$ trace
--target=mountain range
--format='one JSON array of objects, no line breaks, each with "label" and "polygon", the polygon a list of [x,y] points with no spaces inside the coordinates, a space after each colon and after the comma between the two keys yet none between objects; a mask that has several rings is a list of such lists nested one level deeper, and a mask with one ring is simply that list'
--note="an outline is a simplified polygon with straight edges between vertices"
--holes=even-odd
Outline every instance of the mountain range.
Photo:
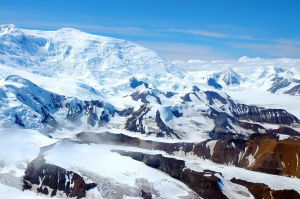
[{"label": "mountain range", "polygon": [[[157,198],[300,198],[300,175],[298,155],[300,151],[300,110],[296,108],[300,106],[300,81],[299,60],[273,60],[269,61],[244,57],[236,61],[168,61],[162,58],[155,52],[129,41],[90,34],[69,28],[50,31],[21,29],[11,25],[1,25],[0,33],[0,194],[12,198]],[[277,66],[285,61],[289,67]],[[231,67],[239,62],[242,66]]]}]

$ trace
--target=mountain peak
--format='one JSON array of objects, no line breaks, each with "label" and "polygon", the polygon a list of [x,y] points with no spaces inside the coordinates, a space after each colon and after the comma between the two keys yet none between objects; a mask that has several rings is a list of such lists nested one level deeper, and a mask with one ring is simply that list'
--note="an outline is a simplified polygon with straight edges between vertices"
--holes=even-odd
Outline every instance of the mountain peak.
[{"label": "mountain peak", "polygon": [[[11,38],[9,40],[0,34],[0,41],[3,46],[0,50],[1,55],[0,62],[5,65],[27,70],[45,76],[54,76],[62,74],[80,78],[83,76],[101,83],[105,84],[109,82],[118,83],[114,80],[127,79],[133,76],[143,79],[149,79],[148,83],[160,83],[153,79],[170,74],[178,74],[174,66],[159,56],[153,51],[131,42],[119,39],[89,34],[72,28],[64,28],[54,31],[46,31],[19,29],[12,25],[1,25],[1,31]],[[12,34],[11,29],[17,29],[21,34]]]},{"label": "mountain peak", "polygon": [[232,69],[231,67],[227,66],[227,67],[222,73],[221,71],[220,78],[226,85],[236,85],[240,84],[241,76]]},{"label": "mountain peak", "polygon": [[15,25],[13,24],[2,24],[4,25],[0,25],[0,36],[1,36],[5,34],[7,34],[13,31],[14,29],[15,31]]}]

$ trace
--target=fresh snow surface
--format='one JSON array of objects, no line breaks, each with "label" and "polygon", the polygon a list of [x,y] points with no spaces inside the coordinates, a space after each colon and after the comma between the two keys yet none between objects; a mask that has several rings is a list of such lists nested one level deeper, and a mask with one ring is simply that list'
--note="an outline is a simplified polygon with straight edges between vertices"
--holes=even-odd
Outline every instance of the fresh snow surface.
[{"label": "fresh snow surface", "polygon": [[0,182],[0,194],[1,198],[6,199],[58,199],[58,198],[54,196],[54,197],[47,196],[42,194],[37,194],[31,191],[27,190],[23,191],[19,189],[15,188],[11,186],[6,186],[8,185],[2,184]]},{"label": "fresh snow surface", "polygon": [[28,30],[16,28],[14,25],[1,25],[0,30],[4,33],[0,35],[0,41],[2,45],[0,63],[8,66],[12,66],[18,69],[23,69],[43,76],[63,79],[72,77],[81,80],[88,80],[88,83],[97,84],[99,88],[104,87],[106,89],[110,87],[118,88],[125,87],[124,83],[128,81],[126,77],[130,77],[135,76],[140,79],[145,79],[158,86],[160,82],[168,81],[169,77],[175,74],[180,76],[180,72],[173,70],[173,65],[158,56],[155,52],[133,43],[124,40],[95,35],[88,34],[75,29],[67,28],[63,28],[56,31],[50,31]]},{"label": "fresh snow surface", "polygon": [[56,142],[56,141],[42,134],[35,130],[27,129],[21,129],[15,128],[13,129],[0,129],[0,159],[1,165],[0,170],[0,174],[14,172],[15,176],[19,177],[23,176],[28,163],[29,163],[38,156],[41,147],[50,145]]}]

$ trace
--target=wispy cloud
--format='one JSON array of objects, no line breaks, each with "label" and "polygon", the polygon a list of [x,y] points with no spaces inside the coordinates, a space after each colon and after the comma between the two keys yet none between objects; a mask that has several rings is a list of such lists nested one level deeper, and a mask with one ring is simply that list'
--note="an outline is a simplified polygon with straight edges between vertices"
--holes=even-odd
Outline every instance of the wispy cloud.
[{"label": "wispy cloud", "polygon": [[235,48],[242,49],[247,49],[253,53],[266,55],[271,56],[280,57],[284,57],[299,58],[300,56],[300,41],[298,40],[294,40],[279,39],[275,40],[272,40],[275,42],[266,44],[264,43],[241,43],[233,42],[227,43],[231,46]]},{"label": "wispy cloud", "polygon": [[194,30],[178,29],[166,29],[166,31],[171,32],[185,33],[190,34],[203,36],[219,38],[225,38],[229,36],[226,34],[216,32],[212,32],[204,30]]},{"label": "wispy cloud", "polygon": [[64,27],[79,29],[84,31],[97,33],[100,34],[125,35],[136,36],[159,36],[163,37],[163,34],[159,32],[151,31],[138,27],[130,27],[126,26],[122,27],[106,26],[101,25],[83,24],[70,23],[62,22],[55,22],[35,21],[27,21],[15,25],[19,26],[21,28],[26,28],[31,27],[29,28],[46,29],[51,29],[66,28]]}]

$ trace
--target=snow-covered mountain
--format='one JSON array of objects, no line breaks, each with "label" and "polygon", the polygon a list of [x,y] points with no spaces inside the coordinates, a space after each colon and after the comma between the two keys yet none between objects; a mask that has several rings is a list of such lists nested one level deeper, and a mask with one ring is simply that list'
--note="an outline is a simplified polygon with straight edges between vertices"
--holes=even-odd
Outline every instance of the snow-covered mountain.
[{"label": "snow-covered mountain", "polygon": [[[220,70],[205,70],[194,72],[187,72],[179,67],[185,64],[176,62],[171,63],[159,57],[155,52],[133,43],[123,40],[88,34],[78,30],[66,28],[54,31],[27,30],[18,28],[13,25],[2,25],[0,29],[0,160],[0,195],[12,198],[46,198],[50,197],[63,198],[67,197],[86,198],[263,198],[271,195],[275,198],[282,198],[287,195],[292,198],[300,198],[298,160],[300,129],[299,112],[293,109],[298,99],[297,92],[298,76],[296,70],[281,69],[273,66],[260,68],[253,74],[243,73],[230,66]],[[263,87],[260,91],[270,95],[263,100],[276,99],[274,103],[252,103],[251,99],[244,100],[235,94],[254,92],[259,86]],[[279,103],[283,95],[293,100]],[[243,58],[239,63],[257,62]],[[278,95],[283,89],[286,94]],[[188,64],[200,63],[195,61]]]},{"label": "snow-covered mountain", "polygon": [[192,60],[187,62],[177,61],[173,62],[176,66],[190,70],[193,68],[193,72],[190,72],[191,78],[199,79],[195,82],[202,83],[206,82],[211,87],[219,90],[223,88],[224,91],[239,89],[247,89],[252,88],[267,91],[273,93],[280,94],[299,95],[300,71],[300,60],[287,59],[269,60],[259,59],[261,58],[252,59],[245,57],[243,57],[238,60],[233,60],[229,61],[225,60],[207,61],[200,61]]}]

